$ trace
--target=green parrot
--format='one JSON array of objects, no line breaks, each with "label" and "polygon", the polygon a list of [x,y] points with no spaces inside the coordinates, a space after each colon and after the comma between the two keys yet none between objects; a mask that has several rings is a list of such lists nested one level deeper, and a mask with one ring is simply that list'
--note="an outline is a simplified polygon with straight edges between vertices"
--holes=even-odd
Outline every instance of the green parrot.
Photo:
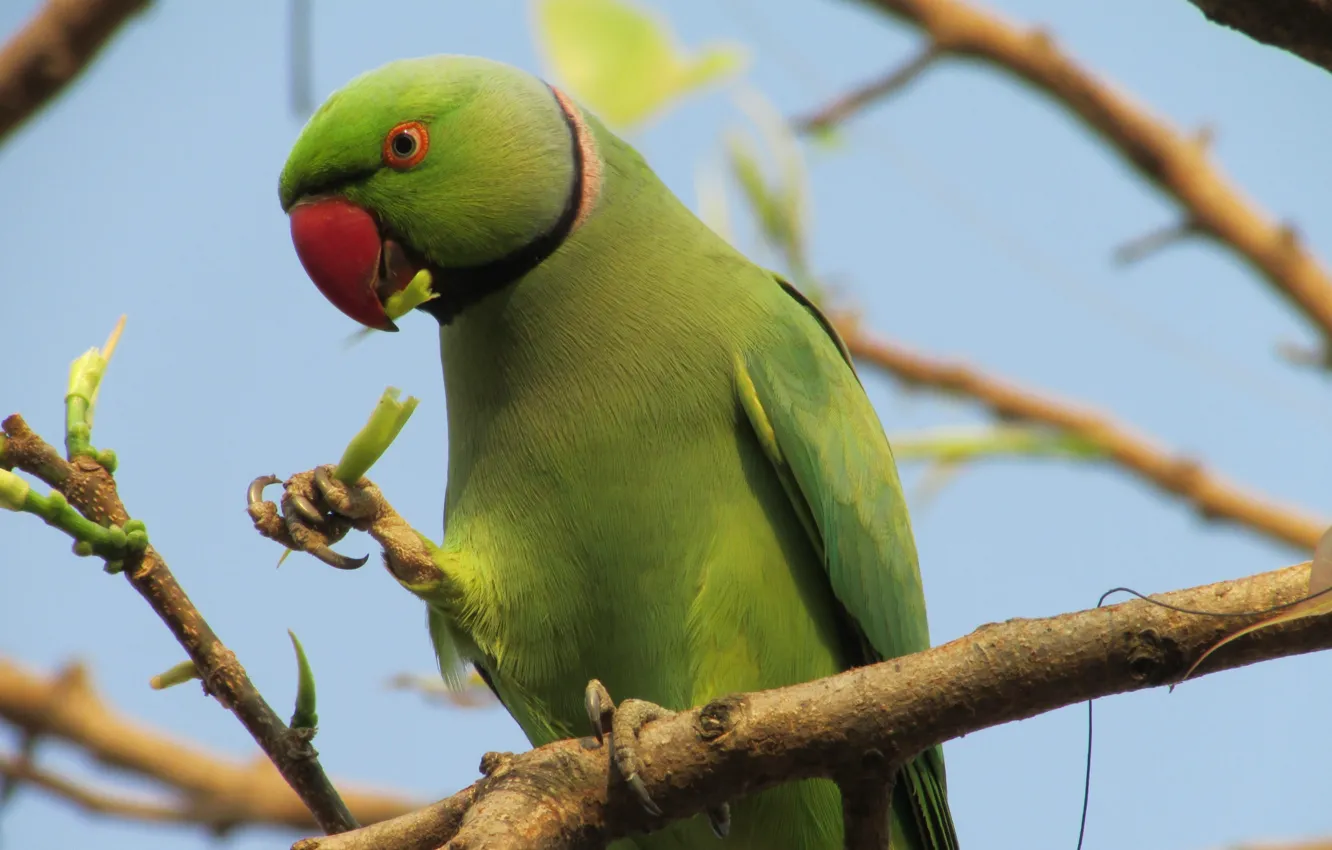
[{"label": "green parrot", "polygon": [[[887,439],[838,336],[818,310],[790,284],[752,263],[690,213],[632,148],[560,91],[515,67],[473,57],[439,56],[394,62],[355,79],[325,102],[300,133],[280,177],[280,197],[302,265],[329,302],[366,327],[395,332],[383,303],[423,269],[431,272],[434,297],[417,308],[437,319],[449,419],[444,542],[437,546],[402,519],[368,480],[344,486],[324,466],[289,479],[279,508],[252,487],[251,512],[261,532],[343,569],[364,564],[329,548],[352,528],[368,531],[382,545],[388,570],[427,606],[429,632],[447,679],[470,661],[535,746],[593,731],[608,736],[613,764],[651,812],[635,740],[644,722],[727,695],[802,682],[929,648],[926,608],[908,513]],[[844,842],[839,790],[830,779],[791,782],[614,846],[648,849],[723,847],[738,850],[835,850]],[[895,850],[956,848],[941,750],[934,747],[901,768],[893,791],[890,832]]]}]

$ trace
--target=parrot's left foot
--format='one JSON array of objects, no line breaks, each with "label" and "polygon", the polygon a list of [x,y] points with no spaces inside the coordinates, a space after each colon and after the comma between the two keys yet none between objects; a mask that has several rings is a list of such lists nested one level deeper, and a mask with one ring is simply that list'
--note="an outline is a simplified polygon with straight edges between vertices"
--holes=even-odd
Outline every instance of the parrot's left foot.
[{"label": "parrot's left foot", "polygon": [[[643,762],[638,753],[638,734],[649,722],[674,716],[675,712],[645,700],[626,699],[616,707],[607,689],[599,680],[594,679],[589,682],[585,691],[585,707],[598,743],[608,742],[610,747],[610,759],[614,768],[624,780],[645,810],[653,816],[660,816],[662,811],[648,793],[641,777]],[[726,837],[731,826],[729,806],[725,803],[707,809],[706,813],[713,832],[720,838]]]},{"label": "parrot's left foot", "polygon": [[354,558],[339,554],[330,548],[354,528],[369,533],[383,548],[388,567],[400,581],[418,583],[436,579],[438,571],[423,540],[384,498],[376,485],[364,478],[351,485],[333,478],[334,466],[326,465],[293,476],[285,482],[280,511],[275,503],[263,499],[264,488],[279,481],[275,476],[260,476],[250,484],[247,494],[248,510],[256,528],[261,534],[293,550],[307,552],[327,564],[343,570],[356,569],[365,564],[369,556]]}]

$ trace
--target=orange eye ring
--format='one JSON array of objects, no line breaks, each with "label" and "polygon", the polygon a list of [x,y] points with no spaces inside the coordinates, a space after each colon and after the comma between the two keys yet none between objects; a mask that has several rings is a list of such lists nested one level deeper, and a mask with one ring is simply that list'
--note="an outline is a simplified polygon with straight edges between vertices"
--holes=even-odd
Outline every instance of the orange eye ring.
[{"label": "orange eye ring", "polygon": [[427,154],[429,147],[429,133],[425,125],[419,121],[408,121],[397,125],[386,135],[382,150],[382,157],[386,165],[399,170],[409,169],[419,164]]}]

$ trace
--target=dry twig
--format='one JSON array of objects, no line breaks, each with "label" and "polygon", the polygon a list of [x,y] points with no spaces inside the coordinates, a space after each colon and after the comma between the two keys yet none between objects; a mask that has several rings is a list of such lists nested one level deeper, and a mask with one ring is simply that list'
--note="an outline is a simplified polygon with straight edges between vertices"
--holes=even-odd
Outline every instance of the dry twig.
[{"label": "dry twig", "polygon": [[1209,20],[1242,32],[1258,42],[1283,49],[1332,72],[1332,5],[1326,0],[1190,0]]},{"label": "dry twig", "polygon": [[132,16],[147,7],[149,0],[47,0],[44,6],[0,50],[0,141],[77,77],[118,29]]},{"label": "dry twig", "polygon": [[[51,738],[71,743],[110,767],[153,780],[172,793],[166,800],[152,802],[114,798],[15,760],[0,760],[0,774],[39,786],[88,810],[125,818],[201,825],[219,833],[239,825],[267,825],[307,831],[318,826],[309,810],[267,758],[259,757],[242,764],[129,721],[99,698],[84,667],[72,664],[53,677],[42,677],[0,657],[0,717],[34,739]],[[366,791],[349,792],[345,800],[360,822],[371,823],[403,815],[418,805],[400,796]]]},{"label": "dry twig", "polygon": [[[1332,276],[1304,246],[1293,228],[1278,222],[1238,190],[1208,158],[1205,141],[1185,135],[1085,69],[1060,50],[1045,30],[1023,29],[999,15],[959,0],[860,0],[923,31],[934,55],[979,61],[1015,77],[1064,106],[1139,173],[1182,206],[1189,231],[1207,236],[1233,250],[1314,326],[1325,350],[1332,350]],[[843,118],[869,98],[845,96],[836,117]],[[1272,3],[1250,0],[1242,5],[1279,7],[1298,0]],[[1240,4],[1242,0],[1210,0],[1210,5]],[[1328,5],[1320,0],[1303,0],[1314,5]]]},{"label": "dry twig", "polygon": [[[1248,624],[1249,618],[1220,618],[1183,614],[1141,600],[1044,619],[1016,619],[988,626],[929,651],[783,689],[727,697],[645,726],[639,740],[647,790],[671,820],[788,780],[862,770],[868,756],[895,764],[935,743],[1093,698],[1175,682],[1194,658],[1224,634]],[[482,763],[484,778],[458,794],[419,812],[341,835],[302,840],[292,850],[431,850],[442,846],[558,850],[604,846],[605,840],[661,826],[622,787],[609,781],[605,752],[564,740],[520,755],[490,754]],[[1252,577],[1164,594],[1158,600],[1183,608],[1236,612],[1261,609],[1302,598],[1309,584],[1308,563]],[[1206,660],[1199,671],[1207,673],[1332,646],[1332,614],[1293,622],[1244,636]]]},{"label": "dry twig", "polygon": [[[164,622],[198,668],[207,691],[239,719],[328,833],[342,832],[357,825],[325,773],[308,738],[292,732],[262,697],[233,653],[225,647],[183,591],[156,550],[150,546],[143,553],[126,557],[124,575]],[[66,460],[27,426],[17,413],[1,422],[6,437],[4,463],[34,476],[61,493],[85,517],[100,524],[124,525],[130,518],[119,497],[114,479],[100,464],[85,455]]]},{"label": "dry twig", "polygon": [[850,351],[858,360],[885,371],[907,385],[926,387],[978,401],[999,418],[1042,423],[1071,433],[1104,450],[1108,460],[1136,474],[1141,479],[1192,504],[1205,519],[1230,521],[1303,551],[1312,551],[1328,523],[1294,506],[1277,503],[1224,480],[1191,458],[1175,455],[1106,415],[995,378],[964,364],[938,360],[864,333],[852,319],[840,315],[835,321]]}]

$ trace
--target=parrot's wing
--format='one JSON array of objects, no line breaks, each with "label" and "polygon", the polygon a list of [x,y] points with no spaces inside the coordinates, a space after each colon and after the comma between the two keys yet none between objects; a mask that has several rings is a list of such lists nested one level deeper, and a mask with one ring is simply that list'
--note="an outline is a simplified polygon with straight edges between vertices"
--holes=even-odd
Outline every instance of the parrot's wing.
[{"label": "parrot's wing", "polygon": [[[834,594],[853,621],[861,641],[862,664],[928,649],[929,641],[923,591],[907,509],[889,443],[852,365],[849,353],[827,319],[794,286],[778,280],[793,302],[773,317],[776,333],[762,349],[748,352],[736,363],[738,397],[764,450],[776,469],[823,562]],[[946,800],[942,751],[936,747],[923,753],[905,767],[897,783],[910,797],[922,846],[931,850],[956,847],[957,840]]]}]

